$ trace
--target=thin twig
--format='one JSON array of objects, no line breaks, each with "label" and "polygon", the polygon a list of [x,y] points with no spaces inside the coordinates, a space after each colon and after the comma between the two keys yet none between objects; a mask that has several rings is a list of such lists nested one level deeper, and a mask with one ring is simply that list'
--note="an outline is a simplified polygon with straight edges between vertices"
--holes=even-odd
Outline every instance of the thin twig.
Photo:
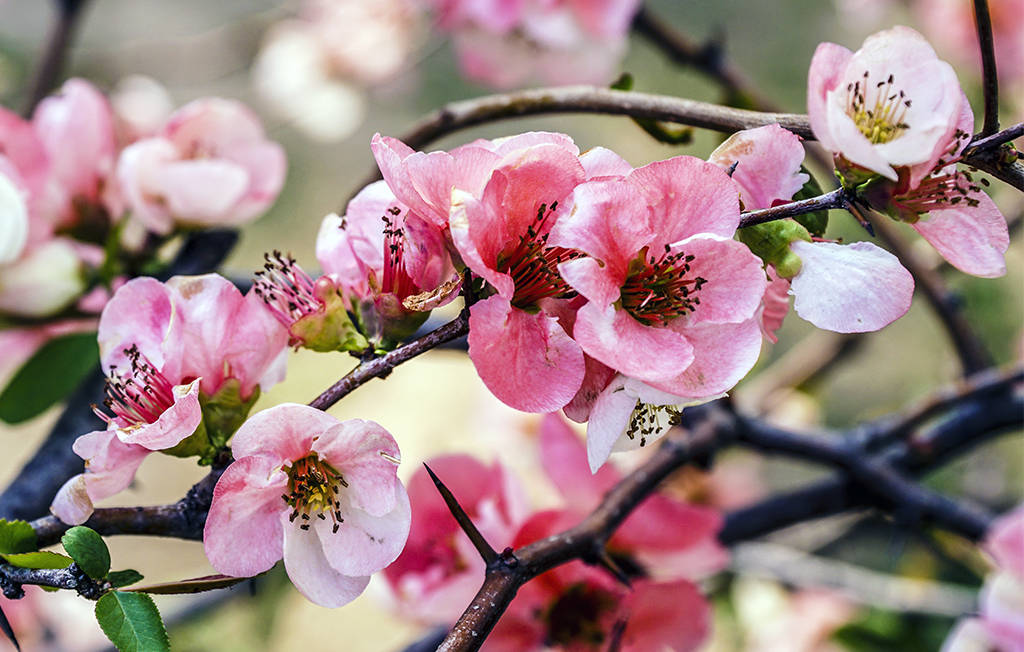
[{"label": "thin twig", "polygon": [[847,204],[847,195],[845,189],[839,188],[826,194],[806,199],[783,204],[769,208],[751,211],[743,213],[738,228],[742,228],[817,211],[838,208],[845,208]]},{"label": "thin twig", "polygon": [[977,134],[964,151],[964,156],[969,158],[979,152],[995,149],[1020,137],[1024,136],[1024,122],[1021,122],[996,133],[983,137]]},{"label": "thin twig", "polygon": [[468,333],[468,313],[464,311],[457,318],[437,329],[382,356],[360,364],[308,404],[313,407],[322,410],[328,409],[345,396],[363,384],[375,378],[387,376],[396,366],[440,345],[460,337]]},{"label": "thin twig", "polygon": [[72,41],[87,0],[56,0],[57,12],[46,46],[31,83],[23,114],[27,118],[37,105],[54,87],[63,67],[67,51]]},{"label": "thin twig", "polygon": [[[987,0],[973,0],[974,15],[978,38],[982,65],[984,101],[984,120],[981,134],[986,136],[995,133],[999,130],[998,111],[998,83],[992,24]],[[1016,19],[1022,18],[1018,15]]]}]

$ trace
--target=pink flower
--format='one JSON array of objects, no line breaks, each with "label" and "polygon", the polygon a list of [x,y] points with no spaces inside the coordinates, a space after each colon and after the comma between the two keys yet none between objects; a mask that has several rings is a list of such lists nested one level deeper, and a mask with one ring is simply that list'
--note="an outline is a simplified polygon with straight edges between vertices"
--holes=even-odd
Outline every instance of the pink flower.
[{"label": "pink flower", "polygon": [[557,268],[565,282],[589,301],[577,312],[573,336],[586,353],[626,376],[636,378],[664,392],[692,399],[712,397],[732,387],[755,363],[762,345],[756,313],[767,283],[760,262],[744,245],[731,239],[739,221],[739,203],[735,185],[723,171],[698,159],[682,156],[637,168],[624,179],[595,180],[578,186],[562,208],[566,215],[552,227],[550,244],[587,255],[562,255]]},{"label": "pink flower", "polygon": [[[941,51],[952,54],[955,61],[971,66],[979,77],[981,73],[980,53],[971,5],[952,0],[915,0],[912,7],[924,30]],[[1024,2],[1020,0],[989,0],[988,5],[992,24],[997,70],[1001,85],[1012,86],[1019,90],[1024,82],[1024,21],[1020,20],[1024,12]]]},{"label": "pink flower", "polygon": [[[81,436],[79,448],[87,457],[86,473],[67,481],[50,509],[65,522],[80,523],[92,512],[92,504],[121,490],[129,483],[141,459],[147,452],[175,448],[176,454],[208,456],[226,442],[255,401],[259,386],[265,389],[283,378],[287,335],[252,293],[245,297],[230,282],[214,274],[194,277],[174,277],[165,284],[147,277],[133,279],[120,288],[102,311],[98,335],[101,363],[109,372],[105,405],[110,412],[95,411],[107,424],[107,429]],[[199,397],[214,413],[205,420]]]},{"label": "pink flower", "polygon": [[400,453],[392,436],[376,423],[359,420],[340,421],[316,409],[296,404],[282,404],[261,412],[246,420],[231,444],[235,459],[218,481],[204,531],[204,546],[208,559],[218,572],[242,578],[265,572],[283,557],[286,570],[297,590],[320,606],[337,607],[354,600],[366,587],[370,576],[394,561],[403,548],[410,529],[410,500],[396,473]]},{"label": "pink flower", "polygon": [[470,307],[469,354],[483,382],[499,399],[514,408],[531,412],[554,411],[568,403],[579,390],[584,374],[583,352],[558,320],[559,301],[576,295],[558,273],[558,263],[578,255],[563,247],[552,246],[547,242],[554,226],[568,214],[565,202],[574,188],[585,179],[585,172],[575,151],[545,135],[542,142],[509,152],[494,170],[478,197],[456,186],[449,225],[453,242],[470,271],[493,287],[495,292]]},{"label": "pink flower", "polygon": [[835,154],[840,172],[847,176],[860,176],[865,170],[897,182],[899,168],[908,174],[912,188],[933,169],[936,163],[946,152],[956,129],[962,101],[962,93],[953,68],[938,58],[922,36],[910,28],[899,26],[869,37],[856,53],[834,43],[819,44],[811,63],[808,82],[808,112],[814,134],[824,147]]},{"label": "pink flower", "polygon": [[357,316],[365,334],[374,342],[398,342],[412,334],[425,321],[431,309],[446,304],[456,297],[462,283],[451,263],[444,234],[439,228],[416,215],[398,201],[385,182],[379,181],[366,187],[350,202],[343,217],[332,214],[324,218],[317,239],[317,257],[325,273],[341,287],[346,303]]},{"label": "pink flower", "polygon": [[0,173],[0,265],[12,262],[19,257],[25,246],[28,237],[29,221],[27,209],[24,198],[19,190],[6,174]]},{"label": "pink flower", "polygon": [[175,224],[200,226],[244,224],[268,209],[277,197],[284,181],[286,162],[283,150],[277,143],[266,140],[259,119],[240,103],[220,98],[210,98],[192,102],[174,113],[157,137],[140,140],[123,151],[117,167],[117,175],[130,211],[150,229],[159,234],[169,234]]},{"label": "pink flower", "polygon": [[[786,278],[791,281],[789,292],[795,296],[794,307],[799,315],[819,327],[838,332],[864,332],[878,330],[905,314],[912,301],[913,279],[895,256],[871,243],[859,242],[844,246],[816,238],[793,219],[745,228],[740,238],[773,265],[772,296],[765,295],[765,307],[771,304],[770,321],[776,329],[785,315],[781,294],[785,293]],[[732,178],[739,188],[741,200],[747,210],[765,208],[790,201],[808,179],[800,168],[805,153],[799,138],[777,124],[735,133],[713,152],[709,160],[724,169],[733,169]]]},{"label": "pink flower", "polygon": [[166,88],[156,80],[142,75],[131,75],[120,79],[110,95],[110,102],[113,113],[119,143],[124,146],[145,138],[154,137],[164,125],[173,111],[172,100]]},{"label": "pink flower", "polygon": [[[430,624],[449,624],[455,621],[479,589],[484,577],[485,566],[480,556],[460,529],[425,470],[420,468],[410,479],[408,488],[412,511],[412,522],[408,542],[399,558],[383,572],[396,602],[396,609],[405,616]],[[511,545],[516,532],[528,514],[524,492],[516,478],[496,462],[488,466],[467,455],[446,455],[429,460],[427,464],[444,481],[488,542],[498,550]]]},{"label": "pink flower", "polygon": [[46,317],[59,313],[73,303],[85,288],[84,270],[80,256],[82,252],[75,241],[62,237],[45,240],[41,243],[26,248],[18,259],[5,265],[0,265],[0,313],[35,318]]},{"label": "pink flower", "polygon": [[31,124],[7,109],[0,107],[0,172],[18,189],[26,206],[29,219],[27,241],[29,246],[51,239],[61,206],[61,194],[51,175],[51,161],[43,143]]}]

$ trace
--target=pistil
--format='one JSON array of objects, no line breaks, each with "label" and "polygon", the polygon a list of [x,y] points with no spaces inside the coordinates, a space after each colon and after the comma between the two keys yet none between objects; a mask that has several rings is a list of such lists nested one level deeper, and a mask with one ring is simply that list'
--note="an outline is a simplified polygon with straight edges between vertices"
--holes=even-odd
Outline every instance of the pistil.
[{"label": "pistil", "polygon": [[678,317],[693,312],[700,303],[698,292],[708,281],[702,277],[688,278],[694,257],[681,251],[673,253],[667,244],[661,257],[649,254],[646,246],[630,264],[630,270],[626,280],[620,291],[622,307],[641,323],[650,326],[663,326]]},{"label": "pistil", "polygon": [[581,256],[579,252],[562,247],[547,247],[550,228],[549,220],[558,207],[557,201],[548,206],[545,202],[539,206],[535,219],[519,237],[516,243],[499,254],[497,270],[513,277],[515,292],[511,304],[522,309],[534,306],[543,298],[573,298],[577,293],[558,275],[557,264]]},{"label": "pistil", "polygon": [[282,468],[288,476],[287,493],[282,495],[283,501],[293,509],[289,517],[290,522],[301,520],[299,527],[304,530],[309,530],[313,518],[324,520],[330,518],[333,523],[332,532],[337,533],[344,520],[340,512],[339,487],[349,487],[342,474],[314,452]]}]

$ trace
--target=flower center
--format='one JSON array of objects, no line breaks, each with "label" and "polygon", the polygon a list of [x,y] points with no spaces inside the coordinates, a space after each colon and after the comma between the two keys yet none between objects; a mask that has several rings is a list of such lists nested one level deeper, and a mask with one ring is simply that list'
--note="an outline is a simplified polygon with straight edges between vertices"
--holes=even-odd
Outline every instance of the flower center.
[{"label": "flower center", "polygon": [[558,274],[557,265],[561,262],[579,257],[581,253],[562,247],[547,247],[550,228],[549,220],[559,206],[557,201],[548,206],[545,202],[539,206],[536,217],[514,245],[508,247],[498,255],[496,269],[512,277],[516,290],[511,301],[512,305],[521,308],[533,307],[541,299],[550,297],[571,298],[577,294]]},{"label": "flower center", "polygon": [[403,298],[419,293],[419,289],[409,275],[404,262],[404,255],[406,244],[406,238],[404,230],[398,223],[398,218],[401,212],[400,208],[392,206],[382,218],[384,225],[383,273],[380,288],[381,294],[391,294]]},{"label": "flower center", "polygon": [[[981,192],[981,187],[973,182],[973,177],[969,172],[961,171],[955,171],[950,173],[935,175],[926,178],[911,192],[895,199],[896,203],[914,213],[921,214],[929,211],[964,203],[973,208],[979,205],[979,200],[970,194]],[[987,185],[987,180],[981,178],[980,183]]]},{"label": "flower center", "polygon": [[604,627],[601,621],[603,615],[616,607],[617,599],[602,589],[581,582],[572,585],[552,604],[544,616],[547,626],[547,643],[556,646],[569,646],[573,644],[579,644],[596,646],[603,642],[605,637]]},{"label": "flower center", "polygon": [[[109,424],[113,423],[120,426],[135,426],[154,423],[162,413],[174,404],[173,384],[133,345],[123,350],[130,363],[130,371],[126,374],[118,373],[116,366],[112,366],[106,381],[104,405],[115,415],[111,417],[93,404],[94,413]],[[118,418],[122,423],[115,423]]]},{"label": "flower center", "polygon": [[264,256],[265,260],[264,269],[256,272],[253,290],[279,322],[288,328],[297,320],[321,309],[322,303],[314,296],[314,281],[290,256],[286,257],[276,250],[271,254],[267,252]]},{"label": "flower center", "polygon": [[288,476],[287,493],[282,495],[283,501],[293,509],[289,517],[291,523],[301,518],[302,522],[299,527],[308,531],[313,517],[325,520],[329,517],[333,522],[333,533],[337,532],[344,521],[340,513],[339,486],[348,488],[348,484],[340,473],[314,452],[282,468]]},{"label": "flower center", "polygon": [[862,80],[848,84],[847,91],[846,111],[863,135],[873,144],[887,143],[899,137],[909,126],[905,121],[906,114],[911,106],[911,100],[906,97],[904,91],[895,89],[893,75],[889,75],[886,81],[880,81],[872,86],[869,82],[869,73],[865,70]]},{"label": "flower center", "polygon": [[639,438],[640,446],[645,446],[648,438],[657,438],[671,427],[681,425],[681,411],[673,405],[650,405],[637,400],[626,429],[626,435],[632,440]]},{"label": "flower center", "polygon": [[663,326],[674,319],[695,310],[701,301],[697,293],[707,281],[704,277],[687,278],[694,256],[681,252],[672,253],[666,244],[664,253],[659,257],[649,254],[646,246],[630,264],[626,280],[620,291],[621,307],[641,323],[650,326]]}]

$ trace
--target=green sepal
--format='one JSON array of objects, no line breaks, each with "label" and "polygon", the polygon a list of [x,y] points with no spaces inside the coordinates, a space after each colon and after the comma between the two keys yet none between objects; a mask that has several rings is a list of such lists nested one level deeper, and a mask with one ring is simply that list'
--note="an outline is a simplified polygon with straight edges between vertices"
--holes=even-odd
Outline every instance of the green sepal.
[{"label": "green sepal", "polygon": [[169,639],[157,606],[151,597],[145,594],[116,591],[111,591],[100,598],[96,603],[95,614],[98,622],[103,632],[121,652],[162,652],[170,650]]},{"label": "green sepal", "polygon": [[97,580],[105,578],[110,569],[110,553],[102,537],[96,531],[84,526],[75,526],[66,531],[62,537],[61,542],[65,550],[84,572],[90,577]]},{"label": "green sepal", "polygon": [[[829,217],[828,210],[821,210],[794,216],[793,219],[804,227],[813,237],[822,237],[827,229]],[[808,175],[809,179],[797,193],[793,196],[793,200],[798,200],[814,198],[824,194],[818,182],[806,167],[801,164],[801,171]]]},{"label": "green sepal", "polygon": [[66,568],[75,562],[72,558],[61,554],[49,551],[41,551],[16,554],[0,554],[0,556],[8,563],[13,566],[30,569],[61,569]]},{"label": "green sepal", "polygon": [[30,552],[38,549],[36,533],[28,522],[21,520],[12,520],[0,519],[0,554],[13,554]]},{"label": "green sepal", "polygon": [[244,401],[241,397],[241,387],[239,379],[231,378],[224,382],[219,390],[210,396],[200,393],[199,398],[202,414],[202,420],[194,433],[175,446],[161,452],[178,457],[187,457],[198,456],[202,465],[210,464],[229,439],[245,420],[260,394],[259,388],[255,387],[251,395]]},{"label": "green sepal", "polygon": [[802,261],[789,247],[790,243],[796,240],[812,241],[811,236],[805,227],[792,220],[778,220],[771,222],[745,227],[737,231],[737,237],[743,243],[766,264],[772,264],[781,278],[791,278],[800,272]]},{"label": "green sepal", "polygon": [[293,323],[289,330],[292,343],[317,352],[327,352],[340,351],[361,352],[369,346],[367,339],[360,333],[348,313],[339,288],[327,281],[327,277],[322,277],[313,288],[314,296],[322,303],[322,309],[304,316]]}]

